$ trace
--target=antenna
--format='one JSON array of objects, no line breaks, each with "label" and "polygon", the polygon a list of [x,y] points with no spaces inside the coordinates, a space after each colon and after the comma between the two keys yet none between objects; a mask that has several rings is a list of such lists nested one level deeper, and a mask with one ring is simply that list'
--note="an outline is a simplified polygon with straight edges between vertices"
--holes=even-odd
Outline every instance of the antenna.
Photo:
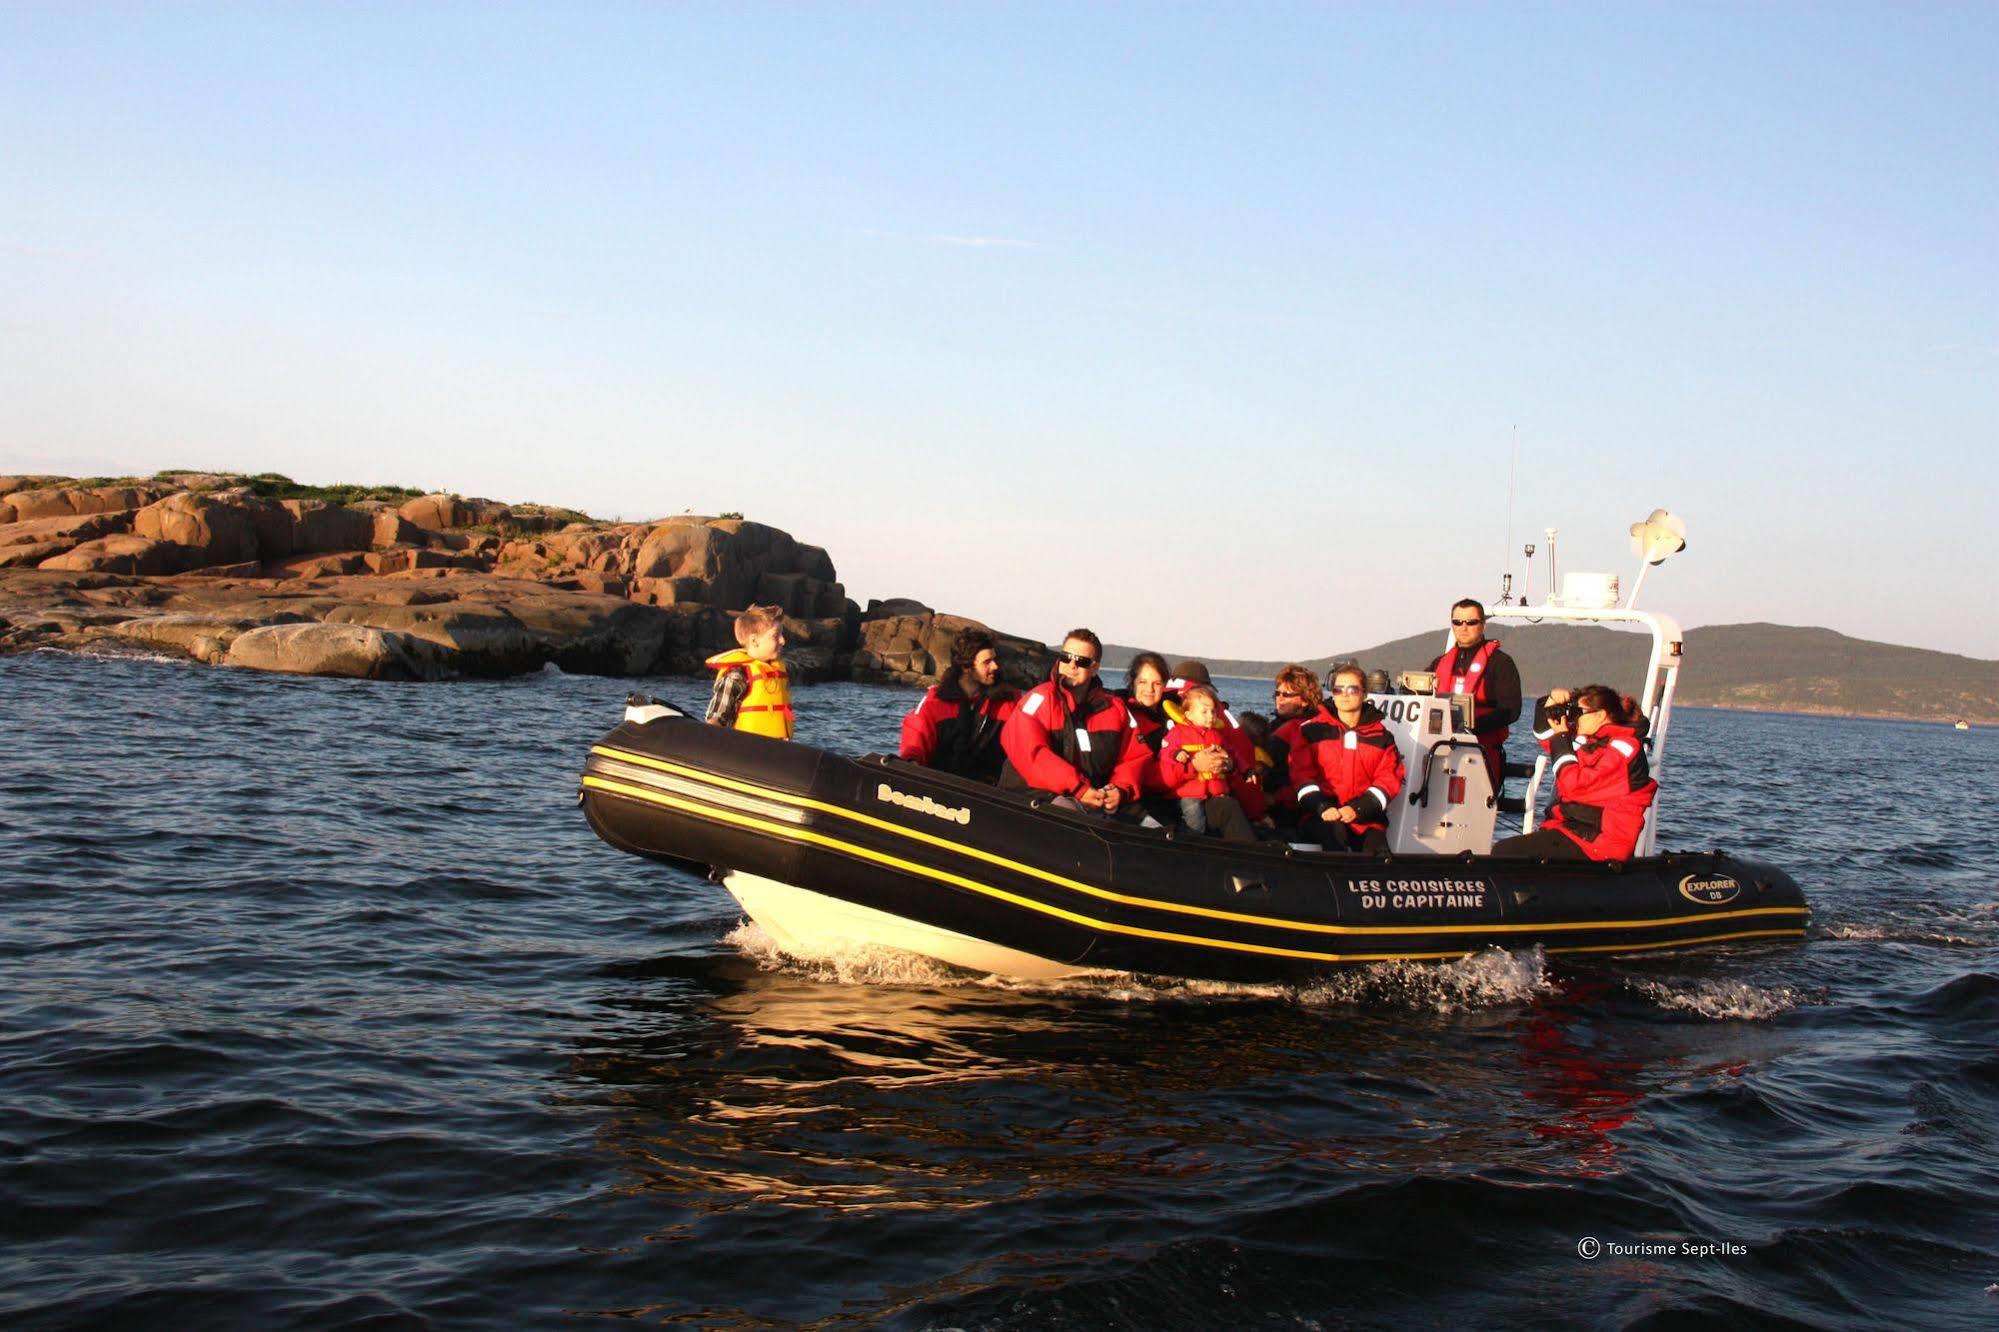
[{"label": "antenna", "polygon": [[[1513,525],[1515,492],[1519,454],[1518,424],[1512,426],[1512,439],[1504,552],[1504,566],[1500,604],[1509,604],[1512,576],[1510,562],[1513,545]],[[1525,604],[1524,593],[1521,604]]]},{"label": "antenna", "polygon": [[1557,591],[1559,585],[1556,558],[1556,544],[1558,529],[1550,527],[1545,530],[1547,545],[1548,571],[1548,592],[1546,600],[1550,605],[1558,604]]}]

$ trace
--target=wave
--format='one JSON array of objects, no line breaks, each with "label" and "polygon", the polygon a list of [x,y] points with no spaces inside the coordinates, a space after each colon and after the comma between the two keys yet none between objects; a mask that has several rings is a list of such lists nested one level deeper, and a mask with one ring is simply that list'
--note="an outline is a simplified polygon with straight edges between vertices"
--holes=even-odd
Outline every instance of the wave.
[{"label": "wave", "polygon": [[1633,980],[1626,983],[1631,989],[1666,1011],[1686,1013],[1716,1021],[1760,1021],[1772,1019],[1810,1000],[1791,986],[1760,987],[1748,982],[1732,980],[1663,981]]},{"label": "wave", "polygon": [[1556,990],[1543,951],[1539,947],[1515,952],[1492,948],[1454,961],[1436,964],[1397,962],[1373,964],[1335,977],[1300,993],[1307,1002],[1378,1006],[1391,1005],[1450,1013],[1527,1003]]},{"label": "wave", "polygon": [[744,921],[723,936],[722,942],[741,951],[765,971],[783,972],[846,985],[948,987],[966,983],[970,974],[917,954],[878,945],[853,944],[836,947],[806,958],[786,952],[770,934],[754,922]]},{"label": "wave", "polygon": [[1931,1017],[1952,1019],[1971,1018],[1999,1020],[1999,977],[1987,972],[1971,972],[1951,979],[1923,992],[1907,1005],[1912,1011]]},{"label": "wave", "polygon": [[1963,935],[1926,929],[1914,924],[1868,924],[1844,922],[1833,922],[1824,926],[1818,936],[1825,939],[1847,941],[1907,943],[1956,948],[1976,948],[1992,946],[1993,940],[1981,940]]},{"label": "wave", "polygon": [[1540,948],[1515,952],[1494,949],[1445,963],[1391,962],[1361,965],[1303,987],[1159,977],[1112,971],[1086,972],[1071,977],[1035,980],[974,973],[913,953],[879,945],[846,944],[804,958],[790,953],[756,923],[745,921],[721,940],[753,960],[760,968],[849,985],[943,988],[972,987],[1018,993],[1086,996],[1121,1002],[1196,1001],[1280,1001],[1315,1007],[1342,1006],[1393,1007],[1440,1013],[1462,1012],[1529,1002],[1556,989]]}]

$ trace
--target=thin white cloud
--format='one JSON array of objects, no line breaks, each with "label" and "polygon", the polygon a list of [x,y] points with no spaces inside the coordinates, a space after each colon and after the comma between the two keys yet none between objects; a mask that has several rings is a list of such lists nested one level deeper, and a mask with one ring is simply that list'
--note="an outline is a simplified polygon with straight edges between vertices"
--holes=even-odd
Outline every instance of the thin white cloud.
[{"label": "thin white cloud", "polygon": [[985,236],[968,236],[937,234],[926,238],[936,243],[969,248],[1041,248],[1038,242],[1009,238]]},{"label": "thin white cloud", "polygon": [[978,249],[1010,248],[1015,249],[1042,249],[1041,242],[1007,237],[934,233],[916,236],[864,227],[859,234],[872,238],[909,241]]},{"label": "thin white cloud", "polygon": [[0,253],[26,258],[49,259],[68,261],[87,261],[95,256],[83,249],[29,242],[13,236],[0,235]]}]

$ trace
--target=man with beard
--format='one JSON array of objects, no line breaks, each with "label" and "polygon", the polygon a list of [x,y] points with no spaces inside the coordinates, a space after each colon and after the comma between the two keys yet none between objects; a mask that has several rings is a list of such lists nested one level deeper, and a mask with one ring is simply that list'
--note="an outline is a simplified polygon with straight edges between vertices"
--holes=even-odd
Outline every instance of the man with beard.
[{"label": "man with beard", "polygon": [[995,635],[982,627],[963,629],[953,641],[948,672],[939,684],[930,688],[902,722],[899,757],[939,770],[989,783],[997,782],[1005,756],[999,744],[1002,728],[1016,707],[1020,691],[998,683],[1000,668]]},{"label": "man with beard", "polygon": [[1111,816],[1140,798],[1145,768],[1155,757],[1141,741],[1122,700],[1103,688],[1097,676],[1102,650],[1100,639],[1091,630],[1079,628],[1066,635],[1049,680],[1026,694],[1005,724],[1000,737],[1006,760],[999,783],[1003,788],[1041,790],[1088,810]]}]

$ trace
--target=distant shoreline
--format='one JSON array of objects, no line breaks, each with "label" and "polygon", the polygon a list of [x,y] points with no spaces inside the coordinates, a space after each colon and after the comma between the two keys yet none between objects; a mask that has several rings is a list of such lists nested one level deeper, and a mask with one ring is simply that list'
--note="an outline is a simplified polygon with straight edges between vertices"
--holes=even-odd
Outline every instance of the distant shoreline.
[{"label": "distant shoreline", "polygon": [[[1678,708],[1783,716],[1813,716],[1857,720],[1870,720],[1909,723],[1953,729],[1956,719],[1887,712],[1854,712],[1830,709],[1797,708],[1793,709],[1762,707],[1723,703],[1675,702]],[[1999,724],[1965,718],[1971,729],[1989,729]]]},{"label": "distant shoreline", "polygon": [[[1728,704],[1724,702],[1685,702],[1675,699],[1674,708],[1690,708],[1696,712],[1748,712],[1770,716],[1833,716],[1856,722],[1914,722],[1920,726],[1942,726],[1947,730],[1956,724],[1955,718],[1938,718],[1934,716],[1916,716],[1910,712],[1844,712],[1838,708],[1752,708],[1746,704]],[[1217,671],[1212,673],[1215,680],[1260,686],[1270,683],[1268,676],[1238,676]],[[1965,718],[1973,730],[1991,730],[1996,723]],[[1123,679],[1123,671],[1108,667],[1103,674]],[[1250,712],[1259,712],[1260,708],[1249,707]]]},{"label": "distant shoreline", "polygon": [[[1887,712],[1851,712],[1832,709],[1756,707],[1725,703],[1675,701],[1676,709],[1790,717],[1818,717],[1913,724],[1953,729],[1955,720]],[[29,651],[89,658],[98,657],[129,661],[149,661],[164,664],[186,664],[186,659],[179,654],[104,644],[98,648],[46,645]],[[819,684],[857,683],[899,688],[921,693],[925,685],[888,680],[850,680],[833,677],[799,681],[804,689]],[[637,676],[606,676],[602,678],[681,680],[694,678],[683,674],[669,672]],[[1214,674],[1217,681],[1261,685],[1267,682],[1257,676]],[[498,683],[508,677],[458,677],[453,683]],[[1966,719],[1971,730],[1994,729],[1999,723]],[[1122,677],[1123,670],[1109,669],[1104,675]],[[1238,704],[1246,711],[1262,711],[1247,704]]]}]

